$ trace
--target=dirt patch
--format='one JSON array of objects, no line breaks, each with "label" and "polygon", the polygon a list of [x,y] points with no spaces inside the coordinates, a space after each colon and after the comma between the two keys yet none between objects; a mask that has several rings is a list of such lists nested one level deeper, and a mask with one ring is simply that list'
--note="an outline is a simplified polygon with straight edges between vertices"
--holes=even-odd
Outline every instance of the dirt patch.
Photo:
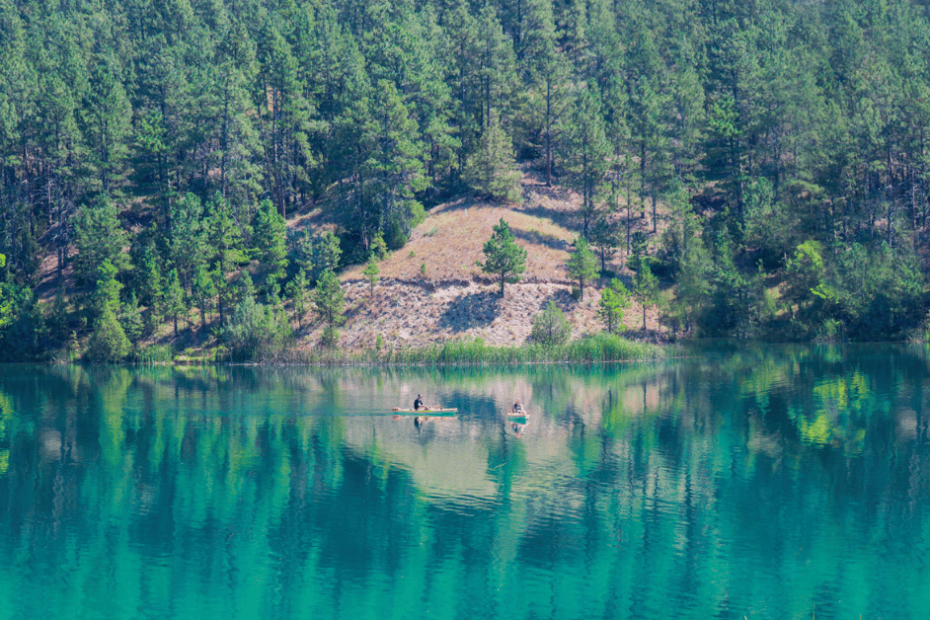
[{"label": "dirt patch", "polygon": [[[426,283],[419,285],[393,282],[377,286],[372,296],[368,284],[361,282],[350,282],[345,285],[347,305],[346,322],[340,329],[342,335],[340,346],[352,349],[373,348],[379,334],[386,346],[416,347],[461,338],[481,338],[494,345],[517,345],[528,341],[533,319],[551,299],[564,311],[572,325],[574,337],[604,330],[596,315],[599,291],[588,288],[584,302],[578,302],[572,297],[570,285],[550,283],[522,283],[507,285],[504,298],[500,297],[498,286],[473,283],[436,286]],[[647,309],[648,332],[642,333],[641,307],[636,304],[626,312],[625,322],[630,335],[651,340],[660,339],[655,309]],[[303,333],[309,346],[316,344],[322,331],[322,325],[313,325]]]}]

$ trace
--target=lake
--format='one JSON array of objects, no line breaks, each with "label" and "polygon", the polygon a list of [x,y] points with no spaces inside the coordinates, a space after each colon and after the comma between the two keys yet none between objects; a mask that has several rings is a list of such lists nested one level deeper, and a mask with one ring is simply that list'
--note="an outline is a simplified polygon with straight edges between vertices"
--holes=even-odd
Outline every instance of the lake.
[{"label": "lake", "polygon": [[[927,619],[930,614],[930,407],[929,351],[904,345],[780,346],[716,343],[682,350],[683,357],[656,363],[505,368],[107,368],[12,366],[0,367],[0,619],[233,619],[701,618]],[[427,403],[459,408],[457,417],[422,420],[390,414],[392,406],[409,407],[419,391]],[[518,396],[531,414],[525,426],[511,424],[503,414]]]}]

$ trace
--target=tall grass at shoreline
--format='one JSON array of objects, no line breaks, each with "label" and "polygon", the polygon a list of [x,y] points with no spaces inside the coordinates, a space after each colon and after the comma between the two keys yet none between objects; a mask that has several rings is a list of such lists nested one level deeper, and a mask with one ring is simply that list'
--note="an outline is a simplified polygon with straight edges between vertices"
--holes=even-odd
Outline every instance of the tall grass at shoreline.
[{"label": "tall grass at shoreline", "polygon": [[248,362],[274,364],[348,365],[357,364],[386,365],[506,365],[563,362],[588,363],[632,360],[659,359],[665,357],[665,350],[660,346],[630,341],[615,335],[603,333],[576,340],[560,346],[546,346],[531,343],[511,346],[497,346],[486,343],[482,338],[454,340],[441,344],[432,344],[415,348],[411,347],[372,349],[357,351],[315,349],[311,351],[290,351],[268,352],[253,360],[243,360],[223,359],[219,356],[203,362]]}]

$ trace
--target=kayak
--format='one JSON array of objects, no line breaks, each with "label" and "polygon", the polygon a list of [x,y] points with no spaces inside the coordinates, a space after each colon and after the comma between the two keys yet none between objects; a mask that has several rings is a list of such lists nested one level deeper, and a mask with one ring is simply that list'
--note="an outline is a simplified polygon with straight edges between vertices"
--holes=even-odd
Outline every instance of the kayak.
[{"label": "kayak", "polygon": [[457,413],[458,409],[456,408],[435,408],[415,410],[413,409],[408,409],[392,408],[393,413],[413,415],[433,416],[434,415],[448,415]]},{"label": "kayak", "polygon": [[530,414],[526,413],[507,413],[508,421],[512,423],[523,424],[527,424]]}]

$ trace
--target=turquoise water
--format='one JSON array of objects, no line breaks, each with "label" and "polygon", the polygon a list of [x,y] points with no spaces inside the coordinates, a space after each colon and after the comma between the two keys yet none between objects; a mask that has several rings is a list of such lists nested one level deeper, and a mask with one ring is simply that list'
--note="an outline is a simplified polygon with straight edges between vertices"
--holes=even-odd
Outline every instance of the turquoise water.
[{"label": "turquoise water", "polygon": [[[392,618],[849,618],[930,618],[930,462],[928,357],[924,350],[897,346],[775,347],[721,345],[690,351],[694,356],[660,363],[589,367],[552,366],[506,369],[291,369],[240,368],[148,369],[8,366],[0,369],[0,619],[155,618],[161,619]],[[409,407],[419,390],[426,401],[460,408],[458,417],[445,419],[392,418],[391,406]],[[502,412],[519,396],[531,414],[526,426],[512,426]]]}]

